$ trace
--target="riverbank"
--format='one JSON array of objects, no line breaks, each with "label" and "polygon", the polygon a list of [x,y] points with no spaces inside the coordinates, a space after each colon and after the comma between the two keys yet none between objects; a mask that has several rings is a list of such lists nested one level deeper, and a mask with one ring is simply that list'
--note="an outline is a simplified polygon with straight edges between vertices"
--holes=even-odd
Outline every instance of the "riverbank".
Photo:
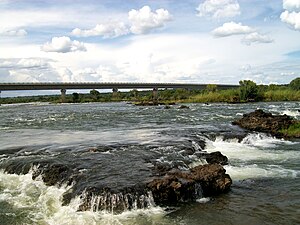
[{"label": "riverbank", "polygon": [[[171,105],[175,103],[225,103],[234,104],[252,102],[272,102],[295,101],[300,101],[300,91],[291,90],[287,87],[282,87],[277,90],[269,90],[261,93],[260,98],[256,100],[252,99],[242,100],[240,98],[238,89],[218,90],[212,92],[205,90],[200,91],[178,90],[160,90],[157,101],[164,105]],[[73,94],[66,95],[65,103],[76,103],[99,102],[131,102],[137,105],[157,105],[149,103],[153,102],[152,92],[150,91],[141,91],[134,95],[130,92],[119,92],[117,96],[113,96],[112,93],[100,93],[97,98],[90,94],[80,94],[76,95],[76,99]],[[21,103],[40,102],[61,103],[61,99],[60,95],[44,95],[42,96],[28,96],[8,97],[0,99],[0,104],[12,104]]]},{"label": "riverbank", "polygon": [[[147,106],[152,105],[156,105],[159,103],[163,105],[168,105],[176,103],[230,103],[234,104],[252,102],[267,102],[300,101],[300,81],[298,77],[288,85],[258,85],[253,82],[248,80],[240,81],[240,87],[231,89],[222,90],[218,90],[216,85],[209,85],[203,90],[171,89],[158,90],[157,96],[154,97],[152,91],[142,91],[134,90],[126,92],[108,93],[101,93],[96,90],[91,90],[90,93],[82,94],[75,92],[65,96],[64,103],[76,103],[99,102],[123,102],[121,101],[131,102],[137,105],[143,105]],[[30,96],[18,97],[0,98],[0,104],[26,103],[31,102],[41,102],[62,103],[61,95],[43,95],[41,96]]]}]

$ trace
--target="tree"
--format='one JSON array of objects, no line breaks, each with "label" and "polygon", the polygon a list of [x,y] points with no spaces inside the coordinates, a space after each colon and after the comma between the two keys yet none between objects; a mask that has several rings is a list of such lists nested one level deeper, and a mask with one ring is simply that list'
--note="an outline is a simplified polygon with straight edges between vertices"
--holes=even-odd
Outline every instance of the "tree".
[{"label": "tree", "polygon": [[91,90],[90,92],[91,98],[95,101],[96,101],[100,99],[100,95],[99,91],[95,90]]},{"label": "tree", "polygon": [[241,102],[242,101],[256,101],[258,100],[260,96],[259,95],[259,89],[255,82],[254,82],[250,80],[244,80],[239,82],[240,86],[239,93]]},{"label": "tree", "polygon": [[299,77],[295,79],[290,82],[289,87],[294,90],[300,90],[300,77]]},{"label": "tree", "polygon": [[72,94],[72,101],[75,102],[79,102],[79,94],[75,92]]},{"label": "tree", "polygon": [[209,92],[216,92],[217,90],[217,85],[215,84],[209,84],[206,86],[206,90]]}]

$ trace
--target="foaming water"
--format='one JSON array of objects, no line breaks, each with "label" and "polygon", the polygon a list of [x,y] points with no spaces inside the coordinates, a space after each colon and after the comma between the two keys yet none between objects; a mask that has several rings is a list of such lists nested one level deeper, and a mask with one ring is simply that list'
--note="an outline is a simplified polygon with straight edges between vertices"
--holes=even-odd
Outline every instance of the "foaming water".
[{"label": "foaming water", "polygon": [[150,206],[144,209],[136,209],[124,212],[120,214],[114,214],[108,211],[99,211],[95,210],[83,211],[77,211],[82,203],[81,196],[74,198],[67,206],[62,203],[63,195],[71,186],[65,186],[60,187],[52,186],[46,186],[40,179],[32,180],[32,172],[24,175],[8,174],[0,170],[0,202],[5,201],[14,211],[4,215],[0,214],[2,218],[1,224],[5,224],[12,219],[15,219],[20,210],[22,210],[22,216],[18,218],[17,224],[76,224],[80,225],[101,224],[132,224],[132,218],[147,218],[150,220],[160,220],[165,214],[164,209],[160,207]]},{"label": "foaming water", "polygon": [[299,117],[300,116],[300,112],[297,110],[283,110],[285,111],[281,112],[281,115],[285,115],[283,114],[294,117]]},{"label": "foaming water", "polygon": [[300,173],[300,171],[288,169],[286,169],[280,166],[276,165],[271,165],[266,167],[262,167],[256,164],[252,164],[253,165],[228,166],[223,167],[225,168],[228,174],[230,174],[231,178],[235,180],[240,180],[256,178],[295,178],[299,177]]},{"label": "foaming water", "polygon": [[297,162],[300,158],[300,152],[293,149],[288,150],[289,146],[293,147],[295,143],[286,140],[280,139],[259,133],[248,134],[240,143],[237,139],[229,139],[225,140],[222,136],[217,137],[215,141],[209,141],[205,150],[209,152],[220,151],[229,158],[230,165],[224,167],[233,179],[263,178],[278,177],[287,177],[294,178],[299,177],[300,171],[296,168],[285,168],[285,162]]}]

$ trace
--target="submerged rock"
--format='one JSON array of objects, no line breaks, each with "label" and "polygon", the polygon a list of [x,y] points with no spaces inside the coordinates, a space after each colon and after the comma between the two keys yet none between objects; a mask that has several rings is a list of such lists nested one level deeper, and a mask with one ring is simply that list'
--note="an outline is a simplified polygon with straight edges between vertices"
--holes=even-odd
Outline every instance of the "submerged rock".
[{"label": "submerged rock", "polygon": [[292,125],[298,122],[291,117],[286,115],[272,115],[271,113],[263,112],[265,111],[258,109],[260,110],[255,110],[255,111],[248,114],[244,114],[242,118],[231,123],[234,125],[238,125],[243,128],[253,131],[264,132],[269,133],[275,136],[284,136],[282,132],[280,132],[284,129],[287,129]]},{"label": "submerged rock", "polygon": [[179,109],[188,109],[190,108],[186,105],[181,105],[180,104]]},{"label": "submerged rock", "polygon": [[154,201],[159,204],[174,204],[179,202],[192,201],[196,200],[198,198],[217,195],[229,191],[232,181],[230,177],[226,172],[224,168],[219,164],[208,164],[199,166],[198,166],[188,171],[176,171],[170,172],[163,177],[155,179],[148,183],[148,187],[151,191],[153,195]]}]

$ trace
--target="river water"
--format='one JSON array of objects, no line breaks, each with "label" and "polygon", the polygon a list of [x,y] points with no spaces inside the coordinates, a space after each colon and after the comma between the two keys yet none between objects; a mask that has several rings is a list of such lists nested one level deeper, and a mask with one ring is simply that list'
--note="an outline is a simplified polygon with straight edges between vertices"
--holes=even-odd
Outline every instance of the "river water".
[{"label": "river water", "polygon": [[[289,140],[277,139],[261,133],[250,133],[230,124],[234,119],[259,108],[278,114],[287,114],[300,120],[300,102],[281,103],[225,104],[188,104],[189,108],[180,110],[177,105],[165,110],[163,106],[151,107],[138,107],[130,104],[122,103],[58,104],[31,104],[1,105],[0,110],[0,224],[173,224],[183,225],[218,224],[252,224],[300,224],[300,144],[299,139]],[[205,163],[194,154],[185,154],[186,149],[199,150],[202,141],[206,142],[205,151],[209,152],[220,151],[229,158],[229,165],[224,167],[234,181],[230,192],[216,197],[200,198],[193,202],[182,203],[170,207],[158,206],[149,198],[150,203],[142,209],[136,208],[115,213],[110,210],[99,210],[95,209],[84,211],[78,211],[81,199],[80,195],[89,187],[106,186],[117,192],[136,184],[144,182],[150,177],[153,166],[158,163],[184,169]],[[33,180],[32,176],[36,167],[53,163],[67,165],[82,176],[77,183],[47,186],[39,176]],[[68,192],[73,192],[72,197],[68,203],[63,203],[63,195]]]}]

